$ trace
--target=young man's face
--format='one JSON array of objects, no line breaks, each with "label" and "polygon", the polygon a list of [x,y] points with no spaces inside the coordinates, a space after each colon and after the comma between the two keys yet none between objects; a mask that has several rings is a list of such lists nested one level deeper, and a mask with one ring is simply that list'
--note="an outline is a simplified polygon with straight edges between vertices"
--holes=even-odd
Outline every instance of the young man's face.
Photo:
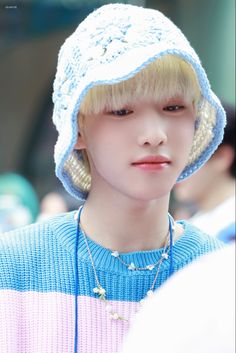
[{"label": "young man's face", "polygon": [[194,135],[195,112],[192,101],[187,101],[182,98],[175,98],[163,103],[158,103],[143,101],[135,101],[116,111],[104,111],[97,115],[92,114],[85,117],[84,129],[79,143],[86,148],[90,163],[92,179],[92,190],[97,187],[103,188],[104,192],[114,192],[134,199],[147,201],[163,197],[169,193],[187,163]]}]

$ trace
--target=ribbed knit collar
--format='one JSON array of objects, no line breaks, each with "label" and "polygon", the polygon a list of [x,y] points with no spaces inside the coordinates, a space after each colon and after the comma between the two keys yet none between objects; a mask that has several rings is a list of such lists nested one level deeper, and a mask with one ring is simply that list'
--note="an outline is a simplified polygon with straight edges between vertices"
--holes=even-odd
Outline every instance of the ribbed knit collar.
[{"label": "ribbed knit collar", "polygon": [[[184,228],[184,234],[175,242],[173,249],[173,255],[174,265],[183,261],[191,256],[191,252],[196,254],[198,248],[204,243],[204,237],[195,227],[191,226],[188,222],[180,221]],[[53,231],[61,245],[73,254],[75,248],[75,244],[77,227],[77,220],[74,219],[75,211],[52,218],[50,222],[53,227]],[[147,271],[131,271],[129,270],[115,258],[111,254],[112,251],[91,240],[88,234],[88,243],[97,269],[112,272],[119,272],[132,274],[141,273],[147,274]],[[133,262],[137,267],[145,267],[146,265],[156,263],[161,256],[163,248],[159,249],[146,251],[140,251],[121,254],[123,260],[127,263]],[[78,256],[81,261],[90,262],[85,242],[81,231],[79,237]],[[161,268],[162,271],[169,269],[169,261],[164,261]]]}]

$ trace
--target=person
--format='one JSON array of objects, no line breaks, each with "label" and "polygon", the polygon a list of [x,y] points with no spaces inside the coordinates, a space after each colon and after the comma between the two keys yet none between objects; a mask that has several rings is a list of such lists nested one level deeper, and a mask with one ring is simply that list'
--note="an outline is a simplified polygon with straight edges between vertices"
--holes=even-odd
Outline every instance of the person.
[{"label": "person", "polygon": [[57,214],[64,213],[68,211],[68,207],[66,201],[61,193],[57,191],[51,191],[45,195],[42,199],[40,203],[40,210],[39,214],[37,218],[37,222],[41,222],[54,216]]},{"label": "person", "polygon": [[224,137],[222,142],[214,154],[206,164],[190,178],[175,186],[174,191],[175,198],[177,202],[177,214],[179,207],[184,209],[185,205],[188,210],[188,205],[192,204],[193,213],[189,215],[189,221],[207,233],[218,238],[226,243],[228,243],[235,239],[236,234],[235,223],[235,192],[236,162],[235,137],[236,133],[235,116],[235,107],[225,103],[223,105],[226,112],[226,118],[227,122],[225,130]]},{"label": "person", "polygon": [[163,353],[235,353],[235,243],[232,242],[223,249],[204,256],[197,261],[187,266],[176,274],[162,286],[158,292],[146,303],[137,315],[135,320],[124,342],[122,353],[142,353],[146,351],[149,353],[155,353],[159,351]]},{"label": "person", "polygon": [[38,197],[33,187],[29,181],[21,175],[16,173],[12,173],[8,172],[0,175],[0,233],[6,232],[29,224],[35,221],[39,211],[39,202]]},{"label": "person", "polygon": [[186,222],[175,222],[168,213],[170,192],[176,182],[188,177],[205,163],[221,141],[225,122],[225,112],[220,102],[212,92],[205,72],[196,53],[180,30],[159,11],[126,4],[107,4],[92,12],[66,41],[60,49],[53,93],[54,108],[53,119],[59,134],[55,149],[56,174],[68,192],[84,202],[78,210],[54,217],[42,223],[33,225],[1,238],[1,308],[4,321],[1,339],[4,352],[25,353],[33,352],[114,353],[118,352],[131,321],[141,304],[150,295],[175,272],[205,253],[221,248],[222,243],[200,231]]}]

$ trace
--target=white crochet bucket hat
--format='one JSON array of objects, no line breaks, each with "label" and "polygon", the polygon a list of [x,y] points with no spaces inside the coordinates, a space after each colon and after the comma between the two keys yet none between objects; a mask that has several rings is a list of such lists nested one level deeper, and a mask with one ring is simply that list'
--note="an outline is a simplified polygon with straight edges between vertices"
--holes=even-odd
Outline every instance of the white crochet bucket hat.
[{"label": "white crochet bucket hat", "polygon": [[[84,175],[81,160],[81,154],[74,149],[78,134],[77,116],[79,111],[81,102],[90,88],[95,86],[113,84],[123,81],[132,77],[149,64],[161,56],[169,54],[175,55],[183,59],[191,65],[195,71],[198,78],[202,96],[192,148],[187,165],[179,177],[178,181],[185,179],[201,167],[210,157],[217,148],[223,137],[223,131],[225,124],[225,113],[220,102],[211,89],[206,74],[196,53],[183,34],[170,20],[157,10],[122,4],[109,4],[101,7],[93,12],[82,22],[71,36],[63,44],[59,53],[57,71],[54,83],[53,103],[54,102],[53,120],[59,134],[55,149],[56,174],[68,192],[78,199],[86,199],[89,190],[90,176]],[[87,187],[81,188],[81,178],[87,179]]]}]

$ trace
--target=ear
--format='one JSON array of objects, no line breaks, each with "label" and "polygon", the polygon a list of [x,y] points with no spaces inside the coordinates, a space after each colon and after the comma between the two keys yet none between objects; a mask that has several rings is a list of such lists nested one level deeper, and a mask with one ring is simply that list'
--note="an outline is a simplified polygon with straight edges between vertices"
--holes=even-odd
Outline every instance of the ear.
[{"label": "ear", "polygon": [[79,150],[87,149],[86,148],[86,144],[84,139],[80,133],[78,133],[78,136],[76,144],[74,145],[74,149]]}]

